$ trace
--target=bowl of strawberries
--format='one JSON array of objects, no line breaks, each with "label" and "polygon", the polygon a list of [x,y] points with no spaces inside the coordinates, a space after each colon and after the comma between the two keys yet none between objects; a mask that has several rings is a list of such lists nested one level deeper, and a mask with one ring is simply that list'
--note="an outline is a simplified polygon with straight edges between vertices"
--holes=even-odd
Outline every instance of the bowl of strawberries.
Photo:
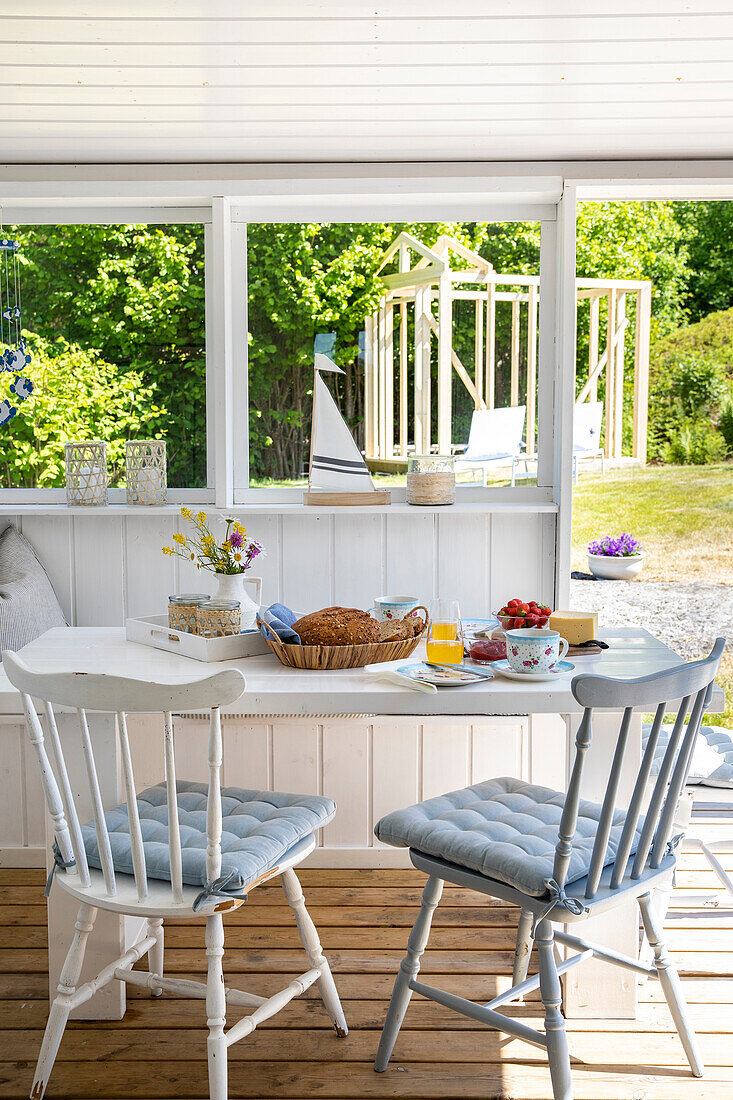
[{"label": "bowl of strawberries", "polygon": [[516,599],[511,599],[496,614],[504,630],[524,628],[543,628],[548,626],[551,609],[548,605],[540,604],[533,600],[527,601]]}]

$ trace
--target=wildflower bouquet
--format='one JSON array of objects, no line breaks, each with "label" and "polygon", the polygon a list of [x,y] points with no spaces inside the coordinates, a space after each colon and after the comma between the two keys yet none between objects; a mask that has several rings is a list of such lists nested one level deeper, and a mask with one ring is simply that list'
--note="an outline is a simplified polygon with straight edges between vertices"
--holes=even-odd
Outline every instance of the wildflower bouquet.
[{"label": "wildflower bouquet", "polygon": [[599,540],[592,541],[588,547],[588,554],[607,557],[624,557],[635,556],[641,553],[643,548],[637,540],[627,533],[622,533],[616,537],[606,536]]},{"label": "wildflower bouquet", "polygon": [[174,546],[163,546],[162,553],[168,556],[176,555],[196,563],[197,568],[221,574],[240,574],[246,572],[255,560],[263,551],[262,545],[255,540],[246,538],[246,530],[237,520],[226,518],[226,528],[223,540],[218,543],[211,531],[206,513],[200,510],[195,517],[188,508],[182,507],[181,516],[195,525],[195,532],[190,537],[180,533],[173,534]]}]

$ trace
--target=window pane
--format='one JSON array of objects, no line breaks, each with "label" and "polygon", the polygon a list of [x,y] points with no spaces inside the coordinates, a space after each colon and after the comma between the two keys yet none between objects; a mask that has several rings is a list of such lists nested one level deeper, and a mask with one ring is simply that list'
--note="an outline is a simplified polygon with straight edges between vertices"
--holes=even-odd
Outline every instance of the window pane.
[{"label": "window pane", "polygon": [[[472,457],[483,459],[473,467],[466,459],[458,475],[459,485],[485,479],[491,485],[508,485],[514,458],[523,453],[522,440],[528,441],[528,461],[515,462],[515,474],[522,484],[535,484],[540,223],[385,224],[249,224],[247,229],[248,296],[249,295],[250,486],[291,486],[307,483],[315,351],[327,347],[343,373],[322,376],[363,454],[377,487],[404,484],[408,455],[415,453],[464,452],[473,428]],[[441,310],[451,334],[447,369],[446,347],[440,348]],[[524,421],[519,412],[502,418],[494,410],[527,406]]]},{"label": "window pane", "polygon": [[[204,234],[202,225],[76,225],[7,227],[2,234],[17,241],[24,340],[32,359],[26,371],[34,386],[32,396],[17,405],[18,413],[3,429],[3,487],[63,487],[65,440],[106,439],[110,485],[124,485],[124,442],[130,438],[163,438],[167,440],[168,484],[172,487],[205,487],[207,482],[206,435]],[[0,400],[10,396],[13,374],[0,373]]]}]

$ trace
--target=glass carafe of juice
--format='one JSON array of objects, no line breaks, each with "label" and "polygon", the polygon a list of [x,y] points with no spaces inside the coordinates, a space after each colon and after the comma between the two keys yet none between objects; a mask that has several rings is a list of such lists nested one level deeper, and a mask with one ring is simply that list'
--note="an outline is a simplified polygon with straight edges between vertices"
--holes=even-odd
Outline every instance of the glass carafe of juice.
[{"label": "glass carafe of juice", "polygon": [[454,664],[462,663],[463,655],[463,640],[458,601],[445,599],[432,600],[430,608],[430,619],[427,643],[427,660],[432,663],[443,664],[447,663]]}]

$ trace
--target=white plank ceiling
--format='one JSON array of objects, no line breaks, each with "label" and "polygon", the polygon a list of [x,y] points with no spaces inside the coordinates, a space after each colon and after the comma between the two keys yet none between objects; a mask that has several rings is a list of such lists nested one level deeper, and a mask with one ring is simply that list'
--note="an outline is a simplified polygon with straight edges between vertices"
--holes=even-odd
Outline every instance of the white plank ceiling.
[{"label": "white plank ceiling", "polygon": [[373,0],[65,0],[0,0],[0,162],[180,162],[530,160],[587,158],[726,157],[733,155],[733,7],[728,0]]}]

